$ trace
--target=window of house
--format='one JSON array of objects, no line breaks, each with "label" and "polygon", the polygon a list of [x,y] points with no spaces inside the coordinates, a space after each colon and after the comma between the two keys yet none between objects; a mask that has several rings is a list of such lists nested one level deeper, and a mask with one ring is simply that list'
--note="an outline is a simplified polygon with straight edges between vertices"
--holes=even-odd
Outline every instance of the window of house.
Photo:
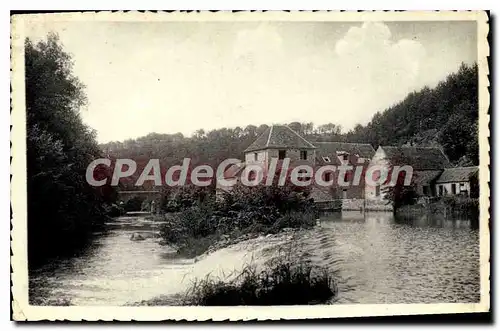
[{"label": "window of house", "polygon": [[349,180],[349,174],[347,171],[344,175],[344,182],[348,182]]},{"label": "window of house", "polygon": [[429,195],[429,186],[423,186],[423,194],[425,195]]},{"label": "window of house", "polygon": [[377,185],[375,188],[375,196],[378,196],[376,197],[380,196],[380,185]]},{"label": "window of house", "polygon": [[322,158],[324,162],[330,163],[331,161],[331,159],[327,156],[323,156]]},{"label": "window of house", "polygon": [[443,196],[443,187],[444,186],[440,185],[438,187],[438,194],[439,196]]},{"label": "window of house", "polygon": [[453,194],[455,195],[457,190],[456,189],[456,185],[454,182],[452,185],[451,183],[451,188],[452,194]]},{"label": "window of house", "polygon": [[347,154],[343,154],[343,156],[342,156],[344,161],[348,161],[349,157],[350,156],[346,153]]},{"label": "window of house", "polygon": [[298,172],[298,180],[301,181],[308,181],[312,178],[308,176],[307,175],[307,171],[303,169],[300,169]]},{"label": "window of house", "polygon": [[324,179],[327,183],[328,182],[331,180],[331,172],[326,172],[324,175]]},{"label": "window of house", "polygon": [[301,160],[307,160],[307,151],[300,151],[300,156]]},{"label": "window of house", "polygon": [[298,176],[297,176],[299,181],[303,181],[304,179],[305,173],[306,171],[302,169],[298,171]]},{"label": "window of house", "polygon": [[254,153],[254,160],[257,161],[258,159],[258,153]]},{"label": "window of house", "polygon": [[279,160],[281,160],[285,159],[286,155],[286,150],[279,150],[278,152],[278,156]]},{"label": "window of house", "polygon": [[255,180],[257,177],[257,172],[253,170],[250,170],[248,174],[248,180],[251,181]]}]

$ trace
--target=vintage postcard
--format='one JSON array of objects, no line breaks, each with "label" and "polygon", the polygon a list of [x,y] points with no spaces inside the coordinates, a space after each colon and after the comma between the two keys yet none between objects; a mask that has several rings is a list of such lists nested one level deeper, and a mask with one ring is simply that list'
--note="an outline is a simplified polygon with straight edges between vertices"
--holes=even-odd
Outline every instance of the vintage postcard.
[{"label": "vintage postcard", "polygon": [[12,308],[14,321],[62,320],[85,321],[238,320],[268,320],[484,312],[490,311],[489,148],[488,14],[484,11],[438,12],[85,12],[12,15],[11,55],[12,83],[12,232]]}]

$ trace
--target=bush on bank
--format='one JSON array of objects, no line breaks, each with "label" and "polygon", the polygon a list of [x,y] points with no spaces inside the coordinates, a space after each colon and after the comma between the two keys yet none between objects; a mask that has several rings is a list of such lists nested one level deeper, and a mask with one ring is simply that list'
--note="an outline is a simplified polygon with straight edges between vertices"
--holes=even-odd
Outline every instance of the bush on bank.
[{"label": "bush on bank", "polygon": [[479,199],[459,196],[445,196],[442,200],[445,207],[450,210],[450,212],[458,214],[474,215],[479,212]]},{"label": "bush on bank", "polygon": [[215,306],[254,305],[292,305],[315,304],[324,304],[335,298],[338,292],[336,283],[328,269],[315,266],[305,262],[294,263],[275,259],[273,264],[267,266],[259,273],[254,265],[247,266],[234,280],[226,282],[219,279],[206,278],[195,282],[187,292],[183,304],[192,305]]},{"label": "bush on bank", "polygon": [[309,228],[315,225],[316,214],[313,203],[308,198],[308,192],[303,190],[288,186],[280,188],[262,186],[254,187],[236,186],[231,194],[227,194],[221,201],[216,201],[214,196],[206,198],[202,201],[193,199],[196,203],[178,212],[161,216],[163,224],[160,231],[164,243],[177,245],[179,253],[189,256],[194,256],[205,252],[211,244],[215,242],[222,236],[236,237],[250,233],[276,233],[285,228]]}]

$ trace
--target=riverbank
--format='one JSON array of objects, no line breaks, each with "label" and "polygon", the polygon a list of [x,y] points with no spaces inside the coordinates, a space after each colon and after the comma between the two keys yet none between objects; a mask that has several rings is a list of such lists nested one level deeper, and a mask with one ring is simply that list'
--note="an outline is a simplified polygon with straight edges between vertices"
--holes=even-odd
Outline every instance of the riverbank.
[{"label": "riverbank", "polygon": [[419,215],[426,214],[446,219],[447,218],[465,218],[474,221],[479,221],[479,203],[478,199],[468,198],[469,197],[446,196],[445,197],[429,200],[422,201],[412,205],[404,205],[395,210],[395,215],[405,216],[414,214]]}]

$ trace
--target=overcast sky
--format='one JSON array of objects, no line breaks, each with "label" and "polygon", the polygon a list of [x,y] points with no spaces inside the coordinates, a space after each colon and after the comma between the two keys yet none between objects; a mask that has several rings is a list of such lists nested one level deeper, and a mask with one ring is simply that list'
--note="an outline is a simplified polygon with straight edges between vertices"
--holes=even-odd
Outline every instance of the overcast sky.
[{"label": "overcast sky", "polygon": [[239,23],[221,22],[80,22],[37,23],[28,27],[27,35],[34,39],[42,38],[50,31],[57,32],[66,51],[73,55],[74,72],[85,85],[89,103],[87,109],[82,112],[83,120],[97,131],[100,142],[138,137],[152,132],[193,134],[194,130],[300,121],[321,124],[330,122],[342,125],[343,129],[351,129],[356,123],[366,124],[374,114],[404,98],[407,93],[426,85],[433,86],[448,74],[457,70],[461,62],[471,63],[477,61],[476,22],[386,22],[382,23],[298,22],[243,22]]}]

